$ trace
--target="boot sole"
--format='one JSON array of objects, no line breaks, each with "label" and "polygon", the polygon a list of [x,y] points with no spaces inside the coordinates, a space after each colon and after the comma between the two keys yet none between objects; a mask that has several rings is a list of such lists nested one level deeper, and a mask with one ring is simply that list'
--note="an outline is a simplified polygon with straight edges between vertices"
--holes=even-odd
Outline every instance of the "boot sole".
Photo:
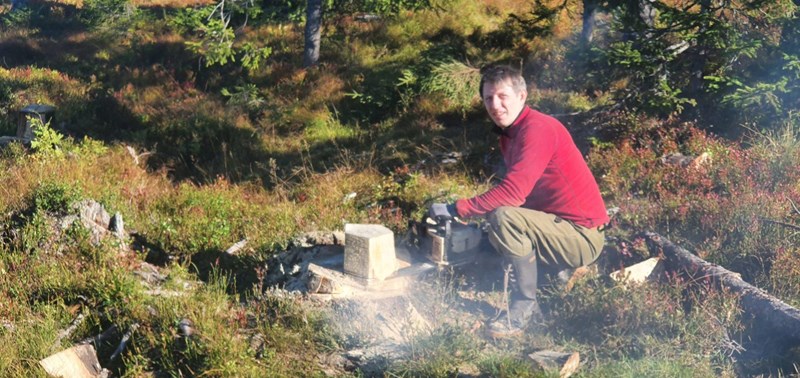
[{"label": "boot sole", "polygon": [[494,330],[490,328],[487,328],[486,333],[490,337],[496,339],[509,338],[518,336],[523,333],[523,329],[517,329],[509,331],[502,331]]}]

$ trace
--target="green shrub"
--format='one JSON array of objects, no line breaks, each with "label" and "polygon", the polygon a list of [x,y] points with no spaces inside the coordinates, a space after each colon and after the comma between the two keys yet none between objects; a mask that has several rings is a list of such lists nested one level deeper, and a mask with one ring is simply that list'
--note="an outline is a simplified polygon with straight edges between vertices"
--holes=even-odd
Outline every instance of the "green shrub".
[{"label": "green shrub", "polygon": [[480,75],[478,69],[469,66],[463,63],[453,60],[438,63],[434,65],[430,72],[430,76],[425,79],[422,86],[424,91],[433,92],[440,92],[444,94],[446,99],[449,100],[449,104],[444,104],[444,110],[448,110],[451,108],[464,112],[472,108],[479,99],[479,91]]},{"label": "green shrub", "polygon": [[525,359],[502,354],[486,356],[479,361],[479,366],[482,373],[491,377],[504,378],[521,378],[544,377],[549,376],[542,372],[534,372],[530,361]]},{"label": "green shrub", "polygon": [[85,0],[81,16],[86,23],[94,27],[103,27],[108,28],[124,19],[132,17],[135,12],[135,8],[133,4],[130,0]]},{"label": "green shrub", "polygon": [[54,214],[59,214],[63,215],[72,212],[71,205],[83,198],[82,192],[79,186],[71,184],[55,181],[47,181],[40,184],[34,191],[32,195],[32,201],[34,212],[46,212]]},{"label": "green shrub", "polygon": [[50,127],[50,122],[43,123],[41,119],[37,117],[29,117],[28,121],[32,128],[34,136],[31,142],[31,147],[37,155],[45,159],[56,158],[63,156],[62,146],[64,137],[59,133]]},{"label": "green shrub", "polygon": [[[610,204],[620,206],[622,210],[617,219],[625,228],[655,230],[668,235],[675,239],[688,241],[700,256],[738,272],[748,281],[770,287],[769,271],[776,251],[790,248],[793,241],[787,238],[787,229],[775,221],[785,220],[792,216],[791,201],[798,202],[800,175],[796,169],[788,168],[800,164],[800,153],[790,136],[779,143],[764,137],[756,137],[747,148],[715,138],[693,128],[680,131],[659,132],[662,135],[640,136],[621,141],[617,149],[596,150],[590,160],[599,178],[599,183]],[[679,151],[692,159],[706,153],[707,160],[686,167],[662,163],[662,157]]]},{"label": "green shrub", "polygon": [[641,363],[645,366],[665,356],[670,356],[670,367],[680,371],[699,368],[710,373],[709,365],[728,372],[734,362],[727,357],[736,352],[737,344],[729,342],[731,335],[737,335],[742,329],[738,304],[734,296],[716,292],[709,282],[695,282],[691,284],[670,278],[666,285],[651,283],[640,285],[610,284],[601,279],[593,279],[585,282],[568,293],[558,293],[547,301],[551,307],[551,318],[555,320],[553,334],[568,338],[591,347],[598,358]]}]

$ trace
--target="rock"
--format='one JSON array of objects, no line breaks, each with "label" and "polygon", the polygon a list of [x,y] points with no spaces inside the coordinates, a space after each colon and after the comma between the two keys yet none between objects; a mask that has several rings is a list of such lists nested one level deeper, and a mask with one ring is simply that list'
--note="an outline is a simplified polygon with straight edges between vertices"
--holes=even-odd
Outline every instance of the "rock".
[{"label": "rock", "polygon": [[319,355],[319,362],[326,376],[337,376],[341,375],[343,371],[351,371],[355,369],[355,366],[352,361],[338,353],[331,353],[329,354],[323,354]]},{"label": "rock", "polygon": [[139,267],[140,268],[134,270],[133,274],[140,277],[145,284],[152,285],[163,283],[167,277],[159,272],[159,269],[155,266],[146,262],[142,262]]},{"label": "rock", "polygon": [[297,237],[293,240],[293,244],[299,247],[306,248],[311,248],[316,246],[331,245],[343,245],[345,237],[344,233],[340,231],[329,232],[317,231],[306,233]]},{"label": "rock", "polygon": [[67,229],[72,226],[73,223],[79,219],[79,217],[75,215],[68,215],[59,219],[58,224],[58,226],[62,231]]},{"label": "rock", "polygon": [[570,353],[559,352],[548,350],[543,350],[529,354],[529,358],[533,361],[535,365],[544,370],[549,371],[559,371],[559,378],[567,378],[576,372],[580,366],[580,357],[578,352]]},{"label": "rock", "polygon": [[668,165],[677,165],[683,167],[689,167],[696,168],[709,162],[710,158],[709,153],[705,152],[697,156],[687,156],[680,153],[673,153],[665,155],[661,157],[661,162]]},{"label": "rock", "polygon": [[178,328],[182,337],[191,337],[195,332],[192,321],[186,318],[182,318],[178,325]]},{"label": "rock", "polygon": [[124,239],[126,236],[125,230],[124,223],[122,216],[118,211],[110,219],[108,229],[116,235],[120,239]]},{"label": "rock", "polygon": [[72,206],[78,213],[85,226],[90,229],[97,228],[102,228],[103,231],[108,231],[111,221],[111,217],[101,204],[91,199],[86,199],[73,204]]},{"label": "rock", "polygon": [[260,333],[255,333],[257,334],[252,335],[249,342],[249,346],[252,351],[254,351],[256,356],[258,357],[262,356],[266,345],[266,341],[264,335]]}]

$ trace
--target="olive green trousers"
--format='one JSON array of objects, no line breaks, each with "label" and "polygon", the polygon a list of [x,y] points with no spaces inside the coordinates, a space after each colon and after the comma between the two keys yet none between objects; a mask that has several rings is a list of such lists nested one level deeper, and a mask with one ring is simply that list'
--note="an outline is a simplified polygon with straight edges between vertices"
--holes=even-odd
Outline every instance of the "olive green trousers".
[{"label": "olive green trousers", "polygon": [[549,213],[518,207],[500,207],[487,216],[489,224],[489,241],[499,253],[505,256],[529,256],[532,251],[540,264],[575,268],[588,265],[594,262],[602,250],[605,240],[602,228],[588,228],[578,225]]}]

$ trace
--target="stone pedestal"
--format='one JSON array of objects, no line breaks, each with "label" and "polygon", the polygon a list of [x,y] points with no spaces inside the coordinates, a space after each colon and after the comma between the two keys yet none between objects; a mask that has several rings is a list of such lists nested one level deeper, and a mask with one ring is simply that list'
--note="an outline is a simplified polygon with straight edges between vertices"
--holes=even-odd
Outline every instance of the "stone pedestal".
[{"label": "stone pedestal", "polygon": [[[44,125],[52,121],[55,111],[55,107],[48,105],[34,104],[32,105],[28,105],[19,112],[19,119],[17,129],[16,137],[29,141],[34,137],[32,125],[29,118],[38,118]],[[52,128],[55,125],[51,125]]]},{"label": "stone pedestal", "polygon": [[394,239],[392,231],[381,225],[359,224],[346,224],[345,232],[344,273],[365,280],[367,284],[374,282],[380,282],[395,272],[397,267]]}]

